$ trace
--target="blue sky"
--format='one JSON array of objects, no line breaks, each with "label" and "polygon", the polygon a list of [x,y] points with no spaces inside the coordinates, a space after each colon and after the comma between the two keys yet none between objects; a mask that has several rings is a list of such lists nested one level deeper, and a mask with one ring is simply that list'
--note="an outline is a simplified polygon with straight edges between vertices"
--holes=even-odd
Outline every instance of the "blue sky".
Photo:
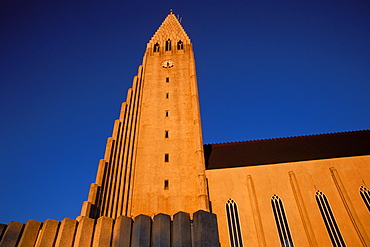
[{"label": "blue sky", "polygon": [[82,201],[86,200],[90,183],[94,182],[98,162],[103,156],[106,138],[110,136],[114,120],[118,117],[120,106],[141,62],[146,44],[169,12],[170,8],[182,17],[182,24],[192,41],[195,53],[201,108],[204,144],[368,129],[370,121],[370,2],[363,0],[339,1],[283,1],[279,0],[245,1],[111,1],[84,0],[78,1],[29,1],[5,0],[0,2],[0,152],[1,158],[0,191],[0,223],[16,221],[74,218],[79,214]]}]

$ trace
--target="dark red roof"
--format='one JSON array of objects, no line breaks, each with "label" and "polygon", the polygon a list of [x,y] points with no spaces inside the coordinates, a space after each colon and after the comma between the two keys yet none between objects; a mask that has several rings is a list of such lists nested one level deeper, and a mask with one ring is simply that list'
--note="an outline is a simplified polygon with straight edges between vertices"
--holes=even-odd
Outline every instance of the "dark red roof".
[{"label": "dark red roof", "polygon": [[282,138],[237,142],[214,144],[208,144],[204,145],[204,149],[206,164],[206,169],[215,169],[270,164],[310,160],[333,158],[353,156],[366,155],[370,155],[370,130],[357,131],[323,134],[302,136]]}]

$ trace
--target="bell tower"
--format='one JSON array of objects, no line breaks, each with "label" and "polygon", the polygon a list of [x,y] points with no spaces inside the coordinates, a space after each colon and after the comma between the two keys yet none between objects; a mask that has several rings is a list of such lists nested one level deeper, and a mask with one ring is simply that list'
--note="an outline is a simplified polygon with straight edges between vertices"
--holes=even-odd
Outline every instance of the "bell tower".
[{"label": "bell tower", "polygon": [[93,218],[104,216],[115,218],[121,215],[134,216],[141,214],[153,215],[163,213],[172,215],[180,211],[191,213],[201,209],[208,211],[208,199],[205,175],[205,166],[203,150],[199,103],[194,56],[191,41],[172,11],[165,19],[148,43],[138,74],[134,78],[132,88],[128,90],[126,102],[122,103],[120,117],[115,121],[112,136],[108,138],[104,158],[99,163],[96,182],[91,185],[88,200],[83,205],[81,215]]}]

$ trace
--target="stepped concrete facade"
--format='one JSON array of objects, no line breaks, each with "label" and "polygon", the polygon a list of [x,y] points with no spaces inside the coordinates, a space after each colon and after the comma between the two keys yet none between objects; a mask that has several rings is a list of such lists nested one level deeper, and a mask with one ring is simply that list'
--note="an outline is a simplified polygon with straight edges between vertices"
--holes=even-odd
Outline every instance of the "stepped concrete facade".
[{"label": "stepped concrete facade", "polygon": [[204,157],[199,105],[194,56],[190,40],[174,14],[169,14],[147,45],[142,64],[133,80],[132,88],[128,90],[126,102],[122,104],[120,117],[115,122],[112,137],[108,138],[104,159],[100,161],[96,181],[91,187],[88,199],[83,205],[81,216],[86,216],[94,218],[105,216],[115,218],[121,215],[134,216],[141,214],[154,215],[160,213],[166,213],[171,215],[179,211],[192,213],[200,209],[208,211],[208,198],[206,186]]},{"label": "stepped concrete facade", "polygon": [[44,222],[30,221],[26,223],[11,222],[7,225],[0,224],[0,247],[31,246],[43,247],[94,246],[227,246],[235,247],[250,246],[370,246],[370,130],[260,140],[203,145],[194,55],[191,41],[176,17],[170,12],[147,45],[142,62],[122,105],[119,118],[115,121],[112,136],[108,138],[104,157],[99,163],[95,182],[91,184],[87,201],[83,202],[81,213],[76,220],[66,218],[61,222],[49,219]]}]

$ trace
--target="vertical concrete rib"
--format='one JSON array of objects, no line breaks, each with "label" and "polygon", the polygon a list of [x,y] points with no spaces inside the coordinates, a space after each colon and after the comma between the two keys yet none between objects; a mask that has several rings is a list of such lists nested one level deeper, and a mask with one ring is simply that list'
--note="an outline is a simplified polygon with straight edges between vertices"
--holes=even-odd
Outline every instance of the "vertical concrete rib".
[{"label": "vertical concrete rib", "polygon": [[266,246],[265,236],[263,228],[261,216],[258,204],[258,202],[255,190],[253,181],[251,175],[247,175],[247,184],[250,200],[251,205],[253,213],[253,217],[255,225],[259,246]]},{"label": "vertical concrete rib", "polygon": [[105,164],[104,167],[104,171],[102,177],[101,186],[101,190],[99,198],[99,201],[97,202],[97,206],[99,210],[99,215],[104,215],[106,207],[105,203],[106,201],[106,197],[108,184],[108,180],[110,167],[110,159],[112,151],[113,143],[114,141],[112,137],[109,137],[107,140],[105,152],[104,157]]},{"label": "vertical concrete rib", "polygon": [[115,121],[118,123],[117,132],[115,136],[115,141],[116,139],[115,145],[113,158],[112,165],[111,181],[111,185],[110,189],[109,198],[108,215],[105,216],[112,217],[113,217],[113,211],[115,198],[114,197],[115,188],[117,180],[117,171],[118,167],[117,166],[117,156],[119,155],[120,149],[119,151],[120,145],[120,139],[121,141],[120,135],[122,128],[122,123],[118,120]]},{"label": "vertical concrete rib", "polygon": [[13,222],[10,222],[6,228],[6,229],[0,243],[0,247],[15,247],[17,244],[18,240],[20,237],[24,224],[22,223],[11,221]]},{"label": "vertical concrete rib", "polygon": [[315,247],[318,246],[314,233],[308,214],[301,194],[298,182],[295,175],[293,171],[289,172],[290,181],[295,198],[299,211],[302,221],[306,234],[308,240],[311,246]]},{"label": "vertical concrete rib", "polygon": [[218,232],[217,218],[216,215],[206,211],[200,210],[193,214],[193,227],[194,231],[193,232],[194,240],[193,238],[194,243],[194,247],[215,247],[220,246]]},{"label": "vertical concrete rib", "polygon": [[[124,158],[125,170],[123,178],[124,182],[123,183],[122,193],[121,196],[123,196],[123,201],[121,209],[123,215],[127,215],[126,213],[122,211],[122,207],[126,206],[125,205],[125,197],[124,192],[129,185],[127,182],[126,178],[126,174],[129,173],[130,173],[130,163],[128,158],[129,154],[128,155],[131,146],[130,139],[132,119],[133,103],[131,102],[131,98],[126,100],[130,100],[130,107],[128,111],[127,131],[126,138],[125,151]],[[133,84],[135,84],[138,79],[138,76],[135,76],[133,80]]]},{"label": "vertical concrete rib", "polygon": [[179,247],[190,246],[192,245],[191,232],[191,227],[190,216],[188,213],[182,212],[178,212],[173,216],[172,233],[172,246],[175,247]]},{"label": "vertical concrete rib", "polygon": [[112,146],[113,139],[114,138],[110,137],[108,138],[107,139],[106,147],[105,151],[104,158],[105,161],[109,161],[110,159],[111,154],[111,150],[113,146],[113,144]]},{"label": "vertical concrete rib", "polygon": [[122,187],[123,204],[121,208],[122,212],[125,205],[127,208],[127,196],[125,195],[125,191],[127,191],[130,186],[130,181],[127,181],[127,174],[131,174],[132,162],[132,153],[134,146],[133,136],[135,136],[135,134],[137,111],[136,113],[138,98],[138,94],[139,76],[135,76],[133,83],[135,94],[132,100],[129,115],[130,113],[130,118],[127,127],[126,144],[125,157],[126,171],[125,169],[124,180],[123,189]]},{"label": "vertical concrete rib", "polygon": [[83,202],[81,210],[81,212],[80,216],[85,216],[90,217],[91,209],[91,203],[87,201]]},{"label": "vertical concrete rib", "polygon": [[152,231],[152,247],[170,247],[171,243],[171,219],[169,215],[163,214],[158,214],[153,217]]},{"label": "vertical concrete rib", "polygon": [[[123,128],[124,130],[123,136],[122,134],[123,143],[120,160],[120,164],[122,167],[119,174],[119,179],[120,179],[117,191],[118,196],[117,197],[117,216],[121,215],[122,213],[122,209],[121,211],[122,205],[122,191],[121,193],[122,188],[120,187],[124,186],[123,177],[122,173],[125,173],[127,168],[127,148],[128,150],[127,136],[129,132],[129,127],[128,127],[131,120],[131,116],[130,114],[132,107],[132,102],[131,102],[134,97],[135,93],[134,87],[133,87],[130,92],[130,97],[126,97],[128,98],[126,99],[131,101],[127,101],[127,108],[125,112],[125,116]],[[133,84],[133,86],[135,82],[135,78]]]},{"label": "vertical concrete rib", "polygon": [[99,209],[99,215],[101,215],[103,211],[103,201],[104,193],[106,185],[107,175],[109,168],[109,166],[108,161],[107,163],[105,159],[104,161],[104,170],[101,183],[99,195],[99,198],[97,202],[97,206]]},{"label": "vertical concrete rib", "polygon": [[121,109],[119,119],[122,123],[124,121],[127,108],[126,105],[127,107],[127,102],[123,102],[121,105]]},{"label": "vertical concrete rib", "polygon": [[119,191],[118,193],[119,195],[117,207],[117,216],[122,215],[122,207],[123,195],[122,191],[124,190],[121,188],[125,186],[124,177],[125,172],[126,174],[127,168],[127,155],[128,143],[127,141],[128,129],[130,114],[129,116],[131,104],[127,104],[126,107],[124,123],[124,134],[123,139],[124,137],[124,143],[122,152],[123,154],[121,162],[122,162],[122,167],[120,181]]},{"label": "vertical concrete rib", "polygon": [[113,234],[112,247],[130,247],[131,241],[132,223],[132,219],[128,217],[120,215],[117,219],[116,219],[114,227]]},{"label": "vertical concrete rib", "polygon": [[117,164],[117,172],[116,176],[117,182],[115,187],[114,198],[115,198],[113,208],[113,218],[115,218],[122,214],[119,206],[122,196],[120,192],[120,188],[122,183],[122,171],[125,170],[125,163],[123,162],[125,150],[127,147],[126,148],[127,123],[129,120],[128,114],[127,113],[129,110],[131,103],[128,101],[132,99],[134,92],[133,88],[128,90],[126,102],[122,104],[122,105],[120,113],[120,120],[122,123],[121,131],[120,136],[120,140],[119,151],[117,157],[116,166]]},{"label": "vertical concrete rib", "polygon": [[370,241],[362,224],[349,197],[344,185],[341,180],[339,175],[337,171],[334,167],[330,167],[332,168],[329,168],[333,179],[340,196],[348,214],[354,227],[359,238],[363,246],[370,246]]},{"label": "vertical concrete rib", "polygon": [[102,216],[97,221],[97,223],[95,229],[93,243],[92,247],[107,247],[111,246],[111,242],[113,227],[113,219],[108,217]]},{"label": "vertical concrete rib", "polygon": [[109,172],[106,190],[105,195],[105,211],[103,215],[109,217],[111,212],[111,207],[110,209],[111,203],[111,193],[113,181],[112,182],[113,178],[114,164],[114,159],[116,150],[117,142],[117,135],[120,123],[119,120],[115,120],[113,129],[112,138],[113,138],[112,147],[109,163]]},{"label": "vertical concrete rib", "polygon": [[189,53],[190,59],[189,58],[190,68],[190,80],[191,80],[190,84],[192,97],[194,129],[194,134],[199,137],[195,142],[196,157],[197,161],[198,185],[198,200],[199,208],[203,210],[209,211],[209,203],[207,186],[205,172],[205,165],[202,136],[201,121],[198,91],[197,84],[195,63],[194,56],[191,48]]},{"label": "vertical concrete rib", "polygon": [[22,234],[22,236],[19,243],[18,242],[18,247],[34,247],[39,232],[42,224],[41,222],[32,220],[29,220],[26,224]]},{"label": "vertical concrete rib", "polygon": [[122,214],[121,212],[122,197],[121,189],[122,181],[122,172],[126,171],[127,163],[126,159],[127,155],[127,151],[129,144],[128,142],[127,144],[127,135],[129,135],[130,131],[129,125],[132,120],[132,116],[131,114],[133,106],[133,102],[135,98],[135,79],[133,82],[133,86],[130,92],[130,97],[126,99],[131,101],[127,101],[128,105],[127,113],[127,118],[125,119],[124,132],[122,136],[122,140],[123,144],[120,157],[119,158],[119,164],[120,168],[118,173],[117,173],[119,181],[117,188],[116,199],[117,197],[115,208],[116,206],[117,213],[118,213],[116,217]]},{"label": "vertical concrete rib", "polygon": [[134,247],[150,247],[151,241],[151,224],[152,222],[150,217],[146,215],[140,215],[136,217],[135,218],[133,226],[132,238],[132,242],[131,246]]},{"label": "vertical concrete rib", "polygon": [[44,222],[44,223],[41,229],[41,231],[38,237],[35,247],[53,247],[55,243],[58,231],[59,225],[59,221],[48,219]]},{"label": "vertical concrete rib", "polygon": [[79,223],[77,229],[74,243],[73,247],[91,247],[92,242],[92,238],[94,229],[94,224],[95,220],[87,217],[82,217],[82,218]]},{"label": "vertical concrete rib", "polygon": [[108,159],[106,159],[106,170],[105,170],[103,186],[101,208],[101,215],[106,215],[108,202],[108,192],[109,187],[110,175],[111,166],[112,166],[111,162],[115,140],[111,137],[110,140],[109,144],[110,144]]},{"label": "vertical concrete rib", "polygon": [[[143,79],[144,72],[144,68],[145,68],[142,64],[138,69],[138,82],[137,87],[138,87],[137,91],[138,93],[137,100],[136,115],[134,127],[134,133],[131,150],[130,162],[128,164],[128,173],[126,177],[125,183],[127,184],[127,188],[126,192],[127,191],[127,195],[125,192],[124,198],[126,200],[125,207],[125,212],[126,216],[131,214],[131,209],[133,189],[133,182],[135,174],[135,165],[136,153],[137,137],[138,135],[137,130],[140,120],[140,114],[139,114],[141,106],[141,97],[143,88],[143,84],[144,78]],[[143,60],[143,64],[145,64],[145,60],[146,56],[144,56]]]},{"label": "vertical concrete rib", "polygon": [[98,184],[94,183],[93,182],[90,186],[89,194],[88,199],[89,202],[93,204],[95,204],[98,190]]},{"label": "vertical concrete rib", "polygon": [[105,171],[106,163],[104,159],[101,159],[99,162],[97,174],[96,178],[96,182],[94,182],[100,186],[102,186],[104,175]]},{"label": "vertical concrete rib", "polygon": [[57,238],[56,242],[55,247],[72,247],[74,239],[77,226],[77,221],[72,219],[66,218],[62,220]]},{"label": "vertical concrete rib", "polygon": [[120,162],[120,157],[122,150],[122,140],[123,128],[123,124],[120,120],[120,126],[119,131],[117,134],[117,146],[116,148],[117,150],[115,154],[115,158],[114,167],[115,167],[113,175],[114,179],[114,183],[112,187],[112,191],[111,195],[112,199],[112,213],[110,217],[116,218],[116,207],[118,198],[117,197],[117,186],[119,183]]},{"label": "vertical concrete rib", "polygon": [[121,109],[120,116],[120,120],[122,123],[122,127],[120,145],[120,150],[118,158],[118,162],[117,181],[115,193],[114,215],[114,218],[117,218],[120,214],[121,216],[120,203],[121,199],[122,201],[122,196],[120,192],[120,190],[122,182],[122,173],[125,169],[125,165],[123,161],[126,147],[127,124],[127,118],[125,118],[128,107],[128,103],[123,103]]}]

